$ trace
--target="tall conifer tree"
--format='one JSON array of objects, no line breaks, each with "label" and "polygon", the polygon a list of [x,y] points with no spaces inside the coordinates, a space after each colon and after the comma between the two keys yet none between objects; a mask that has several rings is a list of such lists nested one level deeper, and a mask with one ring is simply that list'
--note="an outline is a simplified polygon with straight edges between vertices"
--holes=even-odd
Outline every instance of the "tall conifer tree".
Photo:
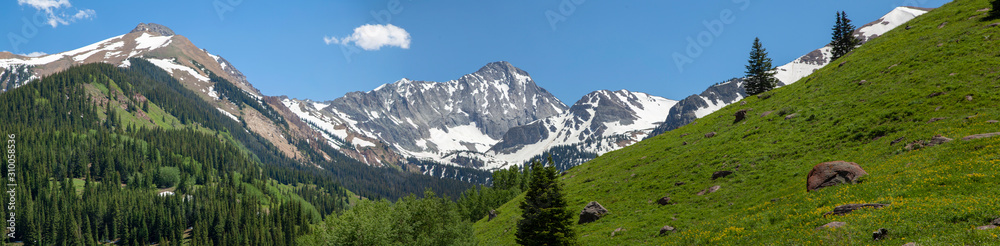
[{"label": "tall conifer tree", "polygon": [[767,53],[760,42],[759,38],[755,38],[746,69],[746,86],[745,84],[746,93],[750,95],[754,95],[768,91],[776,87],[777,85],[777,80],[774,76],[775,72],[772,66],[772,59],[767,57]]},{"label": "tall conifer tree", "polygon": [[532,165],[532,175],[525,200],[520,203],[520,208],[523,212],[522,217],[517,223],[516,242],[523,245],[576,245],[576,235],[572,228],[572,213],[566,210],[567,204],[563,194],[561,185],[556,178],[556,171],[550,156],[549,161],[550,166],[546,166],[536,160]]},{"label": "tall conifer tree", "polygon": [[837,18],[835,26],[833,28],[832,39],[830,45],[834,46],[831,52],[831,61],[836,60],[845,55],[855,48],[856,46],[860,44],[860,40],[853,35],[855,28],[851,23],[851,20],[847,18],[846,12],[841,11],[837,13]]}]

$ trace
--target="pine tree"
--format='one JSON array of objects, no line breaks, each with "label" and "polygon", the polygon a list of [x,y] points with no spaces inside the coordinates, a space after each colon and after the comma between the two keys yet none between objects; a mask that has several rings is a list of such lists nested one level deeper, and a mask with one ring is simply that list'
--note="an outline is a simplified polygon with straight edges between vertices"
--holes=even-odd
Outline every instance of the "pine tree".
[{"label": "pine tree", "polygon": [[[572,213],[566,210],[567,203],[562,192],[562,188],[556,177],[555,166],[546,166],[536,160],[532,165],[533,174],[524,200],[520,204],[519,208],[523,211],[522,218],[517,222],[516,243],[524,245],[576,245],[576,235],[572,228]],[[553,164],[550,156],[548,164]]]},{"label": "pine tree", "polygon": [[992,0],[991,3],[991,7],[990,16],[993,18],[1000,18],[1000,0]]},{"label": "pine tree", "polygon": [[836,60],[845,55],[852,50],[858,45],[860,44],[860,40],[853,35],[855,28],[850,22],[845,12],[842,11],[837,14],[837,18],[835,26],[833,28],[832,40],[830,44],[834,47],[831,52],[831,61]]},{"label": "pine tree", "polygon": [[746,84],[745,88],[747,94],[754,95],[768,91],[776,87],[777,83],[777,79],[774,77],[775,73],[774,69],[772,66],[772,59],[767,57],[767,53],[760,42],[759,38],[755,38],[746,69]]}]

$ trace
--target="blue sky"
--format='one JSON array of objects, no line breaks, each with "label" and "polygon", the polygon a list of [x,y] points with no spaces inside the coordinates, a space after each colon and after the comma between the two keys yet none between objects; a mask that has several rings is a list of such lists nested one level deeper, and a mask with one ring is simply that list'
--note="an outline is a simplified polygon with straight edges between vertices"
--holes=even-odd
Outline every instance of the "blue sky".
[{"label": "blue sky", "polygon": [[[142,21],[166,25],[198,46],[224,57],[245,73],[253,84],[265,94],[329,101],[351,91],[366,91],[404,77],[415,80],[447,81],[475,71],[490,61],[508,61],[531,74],[534,80],[567,104],[571,104],[587,93],[598,89],[639,91],[676,100],[698,93],[713,83],[741,76],[754,37],[759,37],[777,67],[827,43],[837,11],[846,11],[857,27],[875,20],[898,6],[939,7],[948,0],[876,0],[805,1],[797,0],[770,1],[748,0],[699,1],[518,0],[514,1],[408,0],[336,1],[295,1],[204,0],[150,1],[10,0],[2,3],[0,50],[28,53],[33,52],[56,53],[81,47],[129,31]],[[338,44],[364,24],[392,24],[409,34],[407,45],[383,46],[376,50],[366,50],[354,43]],[[710,30],[702,22],[716,20],[727,10],[735,20],[723,28],[702,51],[679,69],[672,55],[686,53],[691,38]],[[11,34],[21,34],[25,42],[10,42]],[[337,42],[327,44],[323,38],[336,38]],[[35,17],[45,23],[32,24]],[[55,6],[40,9],[31,6]]]}]

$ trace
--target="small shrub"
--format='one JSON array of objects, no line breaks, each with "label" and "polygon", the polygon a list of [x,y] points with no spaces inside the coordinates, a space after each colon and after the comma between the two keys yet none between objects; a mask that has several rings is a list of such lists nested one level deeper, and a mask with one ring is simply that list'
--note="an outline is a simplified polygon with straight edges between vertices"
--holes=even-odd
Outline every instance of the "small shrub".
[{"label": "small shrub", "polygon": [[162,188],[172,187],[178,183],[179,179],[179,169],[176,167],[160,167],[155,180],[157,187]]}]

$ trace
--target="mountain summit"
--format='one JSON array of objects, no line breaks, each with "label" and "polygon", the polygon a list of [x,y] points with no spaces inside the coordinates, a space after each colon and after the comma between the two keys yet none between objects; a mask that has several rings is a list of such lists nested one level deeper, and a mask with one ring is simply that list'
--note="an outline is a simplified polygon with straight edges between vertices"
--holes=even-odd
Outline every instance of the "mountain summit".
[{"label": "mountain summit", "polygon": [[332,101],[317,103],[304,100],[286,99],[285,104],[303,118],[329,133],[328,137],[335,142],[344,142],[346,147],[357,147],[376,146],[371,140],[384,141],[407,156],[440,160],[442,156],[458,152],[484,152],[494,144],[511,128],[563,113],[567,108],[564,104],[546,90],[536,85],[528,73],[507,62],[494,62],[484,66],[474,73],[464,75],[458,79],[445,82],[416,81],[405,78],[390,84],[386,84],[367,92],[352,92]]},{"label": "mountain summit", "polygon": [[176,34],[169,28],[165,26],[159,24],[151,23],[145,24],[147,23],[141,23],[128,33],[133,33],[146,32],[160,36],[172,36]]}]

